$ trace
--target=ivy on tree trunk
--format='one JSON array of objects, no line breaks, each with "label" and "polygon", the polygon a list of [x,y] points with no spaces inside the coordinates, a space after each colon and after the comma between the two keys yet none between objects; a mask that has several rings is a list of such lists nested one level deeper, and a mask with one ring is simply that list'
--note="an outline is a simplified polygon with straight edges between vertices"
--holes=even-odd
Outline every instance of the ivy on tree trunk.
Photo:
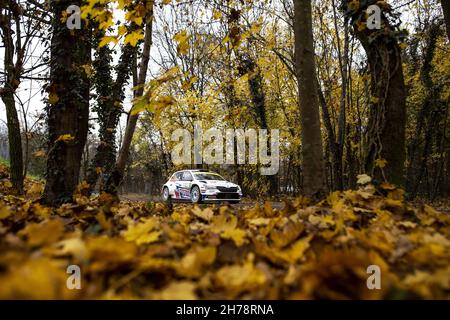
[{"label": "ivy on tree trunk", "polygon": [[50,73],[50,82],[47,88],[49,95],[47,110],[49,139],[48,140],[48,156],[46,174],[46,184],[42,201],[46,204],[55,205],[72,201],[72,195],[79,182],[80,165],[83,151],[87,138],[89,114],[89,98],[90,82],[86,69],[90,62],[91,51],[90,38],[90,32],[84,24],[80,30],[69,30],[65,22],[59,19],[70,5],[82,5],[82,0],[61,0],[51,2],[51,11],[54,16],[52,30]]}]

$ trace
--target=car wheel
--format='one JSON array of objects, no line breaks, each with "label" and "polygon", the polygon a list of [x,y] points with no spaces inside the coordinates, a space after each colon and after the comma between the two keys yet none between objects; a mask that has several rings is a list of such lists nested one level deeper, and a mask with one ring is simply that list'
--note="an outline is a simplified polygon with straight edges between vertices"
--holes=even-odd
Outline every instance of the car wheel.
[{"label": "car wheel", "polygon": [[198,186],[194,186],[191,190],[191,201],[196,204],[201,203],[201,195],[200,190]]},{"label": "car wheel", "polygon": [[164,202],[169,202],[171,197],[170,196],[169,190],[168,187],[164,187],[163,191],[162,196]]}]

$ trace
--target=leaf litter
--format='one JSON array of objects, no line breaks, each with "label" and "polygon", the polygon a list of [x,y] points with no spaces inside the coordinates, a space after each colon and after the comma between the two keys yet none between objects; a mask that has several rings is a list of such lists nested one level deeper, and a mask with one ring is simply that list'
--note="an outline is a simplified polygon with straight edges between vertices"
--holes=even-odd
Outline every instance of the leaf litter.
[{"label": "leaf litter", "polygon": [[[158,203],[116,202],[107,193],[88,199],[83,191],[86,185],[81,184],[74,196],[74,203],[55,208],[48,208],[37,203],[43,188],[42,182],[26,180],[27,195],[23,198],[11,195],[8,179],[0,179],[0,299],[294,299],[450,299],[450,214],[425,204],[412,204],[405,201],[403,191],[386,183],[375,189],[370,183],[355,191],[334,192],[321,202],[310,206],[304,198],[288,200],[282,210],[274,209],[269,202],[261,206],[248,207],[175,205],[171,207]],[[69,291],[66,284],[68,277],[66,270],[69,265],[80,266],[82,289]],[[371,265],[377,265],[381,270],[381,290],[369,290],[366,282],[369,276],[366,269]]]}]

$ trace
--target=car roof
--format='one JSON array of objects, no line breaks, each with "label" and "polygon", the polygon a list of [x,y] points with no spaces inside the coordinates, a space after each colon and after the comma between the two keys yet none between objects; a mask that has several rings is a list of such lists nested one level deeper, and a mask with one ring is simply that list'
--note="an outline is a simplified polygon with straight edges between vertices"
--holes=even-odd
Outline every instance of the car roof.
[{"label": "car roof", "polygon": [[194,169],[192,170],[182,170],[178,171],[173,174],[174,175],[178,173],[188,172],[193,173],[202,173],[215,174],[220,176],[221,175],[215,172],[204,169]]}]

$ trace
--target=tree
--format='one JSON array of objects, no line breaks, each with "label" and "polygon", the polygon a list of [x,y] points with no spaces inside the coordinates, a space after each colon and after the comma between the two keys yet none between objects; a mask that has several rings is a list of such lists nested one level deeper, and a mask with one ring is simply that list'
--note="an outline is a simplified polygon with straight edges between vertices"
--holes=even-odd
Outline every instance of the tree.
[{"label": "tree", "polygon": [[97,147],[96,153],[90,164],[87,179],[91,191],[95,186],[101,172],[105,177],[109,176],[114,166],[116,157],[116,130],[122,110],[122,102],[124,98],[124,89],[128,81],[134,60],[138,47],[129,45],[123,46],[121,56],[118,64],[115,69],[117,75],[115,81],[112,78],[111,71],[112,51],[107,45],[97,49],[96,54],[96,58],[93,63],[95,74],[93,82],[97,92],[97,104],[95,110],[98,114],[100,127],[99,132],[100,141]]},{"label": "tree", "polygon": [[51,2],[51,10],[53,15],[52,26],[50,73],[50,82],[47,89],[49,95],[47,108],[48,118],[48,154],[46,174],[46,183],[42,201],[47,204],[54,205],[72,201],[72,195],[79,181],[80,165],[84,147],[87,139],[89,115],[89,96],[90,84],[89,77],[91,49],[90,42],[91,33],[83,23],[82,28],[71,30],[66,26],[66,22],[62,18],[68,7],[74,4],[80,6],[83,1],[61,0]]},{"label": "tree", "polygon": [[316,84],[316,66],[314,52],[312,27],[311,0],[294,0],[295,21],[294,25],[295,41],[296,67],[298,83],[301,122],[302,156],[304,184],[304,193],[309,196],[314,197],[320,197],[325,191],[325,174],[320,123],[318,94]]},{"label": "tree", "polygon": [[377,1],[372,0],[356,6],[349,1],[343,1],[341,9],[345,12],[345,17],[351,21],[355,35],[365,50],[370,71],[371,81],[370,113],[365,148],[365,166],[366,172],[373,176],[379,181],[387,180],[398,185],[404,185],[406,105],[406,93],[402,65],[401,50],[398,39],[402,34],[390,19],[397,19],[391,8],[388,4],[377,6],[381,11],[380,20],[380,27],[373,28],[367,24],[368,16],[368,6],[376,5]]},{"label": "tree", "polygon": [[444,17],[446,26],[447,36],[450,41],[450,1],[446,0],[441,0],[441,3]]},{"label": "tree", "polygon": [[0,96],[6,108],[8,133],[9,151],[11,181],[14,188],[18,194],[23,193],[23,187],[24,173],[22,143],[20,123],[16,107],[15,96],[20,85],[23,77],[36,68],[36,66],[26,67],[25,64],[28,58],[28,50],[31,41],[39,31],[41,21],[45,22],[42,12],[34,5],[29,4],[25,5],[13,0],[2,1],[0,5],[0,22],[1,38],[4,45],[4,75],[5,79],[3,87],[0,88]]},{"label": "tree", "polygon": [[[127,124],[124,137],[122,142],[122,146],[119,153],[118,158],[114,167],[106,182],[105,191],[111,194],[117,194],[118,188],[122,182],[132,140],[139,116],[139,114],[134,114],[130,113],[128,117]],[[150,58],[150,51],[152,43],[153,19],[153,8],[154,2],[149,0],[150,9],[148,6],[145,21],[145,36],[142,57],[140,64],[137,88],[134,95],[135,98],[139,98],[143,96],[144,92],[144,85],[146,81],[147,74]]]}]

